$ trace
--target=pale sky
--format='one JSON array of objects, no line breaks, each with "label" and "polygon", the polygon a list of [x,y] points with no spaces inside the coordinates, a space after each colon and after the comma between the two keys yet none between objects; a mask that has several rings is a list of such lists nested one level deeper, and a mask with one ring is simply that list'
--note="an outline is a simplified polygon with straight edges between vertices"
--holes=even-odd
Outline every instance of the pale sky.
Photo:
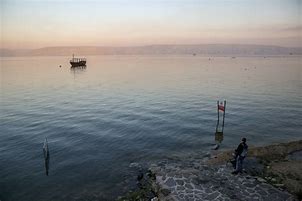
[{"label": "pale sky", "polygon": [[159,44],[198,44],[221,43],[244,44],[261,44],[287,46],[302,46],[302,0],[0,0],[1,34],[1,48],[36,48],[50,46],[125,46]]}]

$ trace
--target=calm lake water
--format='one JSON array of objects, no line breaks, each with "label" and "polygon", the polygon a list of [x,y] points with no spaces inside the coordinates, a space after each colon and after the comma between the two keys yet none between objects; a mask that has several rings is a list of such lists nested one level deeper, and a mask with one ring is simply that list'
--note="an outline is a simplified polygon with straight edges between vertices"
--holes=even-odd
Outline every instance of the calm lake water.
[{"label": "calm lake water", "polygon": [[[135,180],[136,170],[128,166],[132,163],[148,164],[171,155],[181,155],[210,150],[214,142],[214,134],[217,116],[216,100],[227,100],[226,119],[222,149],[235,148],[242,136],[247,137],[249,145],[260,145],[301,139],[302,99],[302,59],[295,57],[245,57],[241,58],[219,57],[213,58],[193,56],[92,56],[88,58],[87,69],[70,69],[68,57],[43,57],[1,58],[0,158],[0,197],[1,201],[66,200],[81,200],[85,198],[95,200],[113,200],[125,190],[125,180]],[[45,175],[42,147],[45,137],[49,138],[50,164],[49,176]]]}]

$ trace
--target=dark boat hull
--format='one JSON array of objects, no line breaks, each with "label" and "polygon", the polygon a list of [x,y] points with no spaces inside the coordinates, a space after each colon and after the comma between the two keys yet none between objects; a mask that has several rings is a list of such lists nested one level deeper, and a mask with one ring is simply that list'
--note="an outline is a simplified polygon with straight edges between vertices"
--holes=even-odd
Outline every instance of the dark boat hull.
[{"label": "dark boat hull", "polygon": [[74,62],[70,61],[71,66],[73,67],[86,66],[86,61],[82,61]]}]

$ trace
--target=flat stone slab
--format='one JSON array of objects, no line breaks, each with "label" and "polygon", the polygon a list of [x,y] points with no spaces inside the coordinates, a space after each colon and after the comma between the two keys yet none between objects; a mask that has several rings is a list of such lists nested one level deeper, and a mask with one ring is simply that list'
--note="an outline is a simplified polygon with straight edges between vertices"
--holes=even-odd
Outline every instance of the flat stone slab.
[{"label": "flat stone slab", "polygon": [[227,165],[213,166],[203,164],[200,160],[189,159],[182,161],[171,161],[157,165],[156,164],[152,165],[151,169],[156,175],[156,183],[163,189],[167,189],[171,192],[160,200],[166,200],[185,201],[190,200],[194,201],[215,200],[228,201],[226,200],[247,201],[257,200],[270,201],[293,201],[297,200],[294,196],[287,192],[276,188],[268,183],[264,180],[258,177],[254,177],[244,173],[236,175],[230,174],[233,170],[231,166]]}]

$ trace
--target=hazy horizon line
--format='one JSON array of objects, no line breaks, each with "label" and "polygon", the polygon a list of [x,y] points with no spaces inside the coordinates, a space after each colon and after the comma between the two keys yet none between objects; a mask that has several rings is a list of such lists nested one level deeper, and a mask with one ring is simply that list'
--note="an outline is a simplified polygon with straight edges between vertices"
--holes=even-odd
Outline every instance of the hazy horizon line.
[{"label": "hazy horizon line", "polygon": [[152,44],[132,45],[73,45],[53,46],[44,46],[36,48],[2,48],[0,47],[1,50],[36,50],[46,48],[84,48],[95,47],[114,48],[122,48],[141,47],[160,46],[191,46],[210,45],[224,45],[247,46],[255,46],[270,47],[289,48],[302,48],[302,46],[287,46],[264,44],[254,43],[256,44],[242,43],[198,43],[194,44],[188,43],[179,43],[175,44],[163,43],[161,44]]}]

